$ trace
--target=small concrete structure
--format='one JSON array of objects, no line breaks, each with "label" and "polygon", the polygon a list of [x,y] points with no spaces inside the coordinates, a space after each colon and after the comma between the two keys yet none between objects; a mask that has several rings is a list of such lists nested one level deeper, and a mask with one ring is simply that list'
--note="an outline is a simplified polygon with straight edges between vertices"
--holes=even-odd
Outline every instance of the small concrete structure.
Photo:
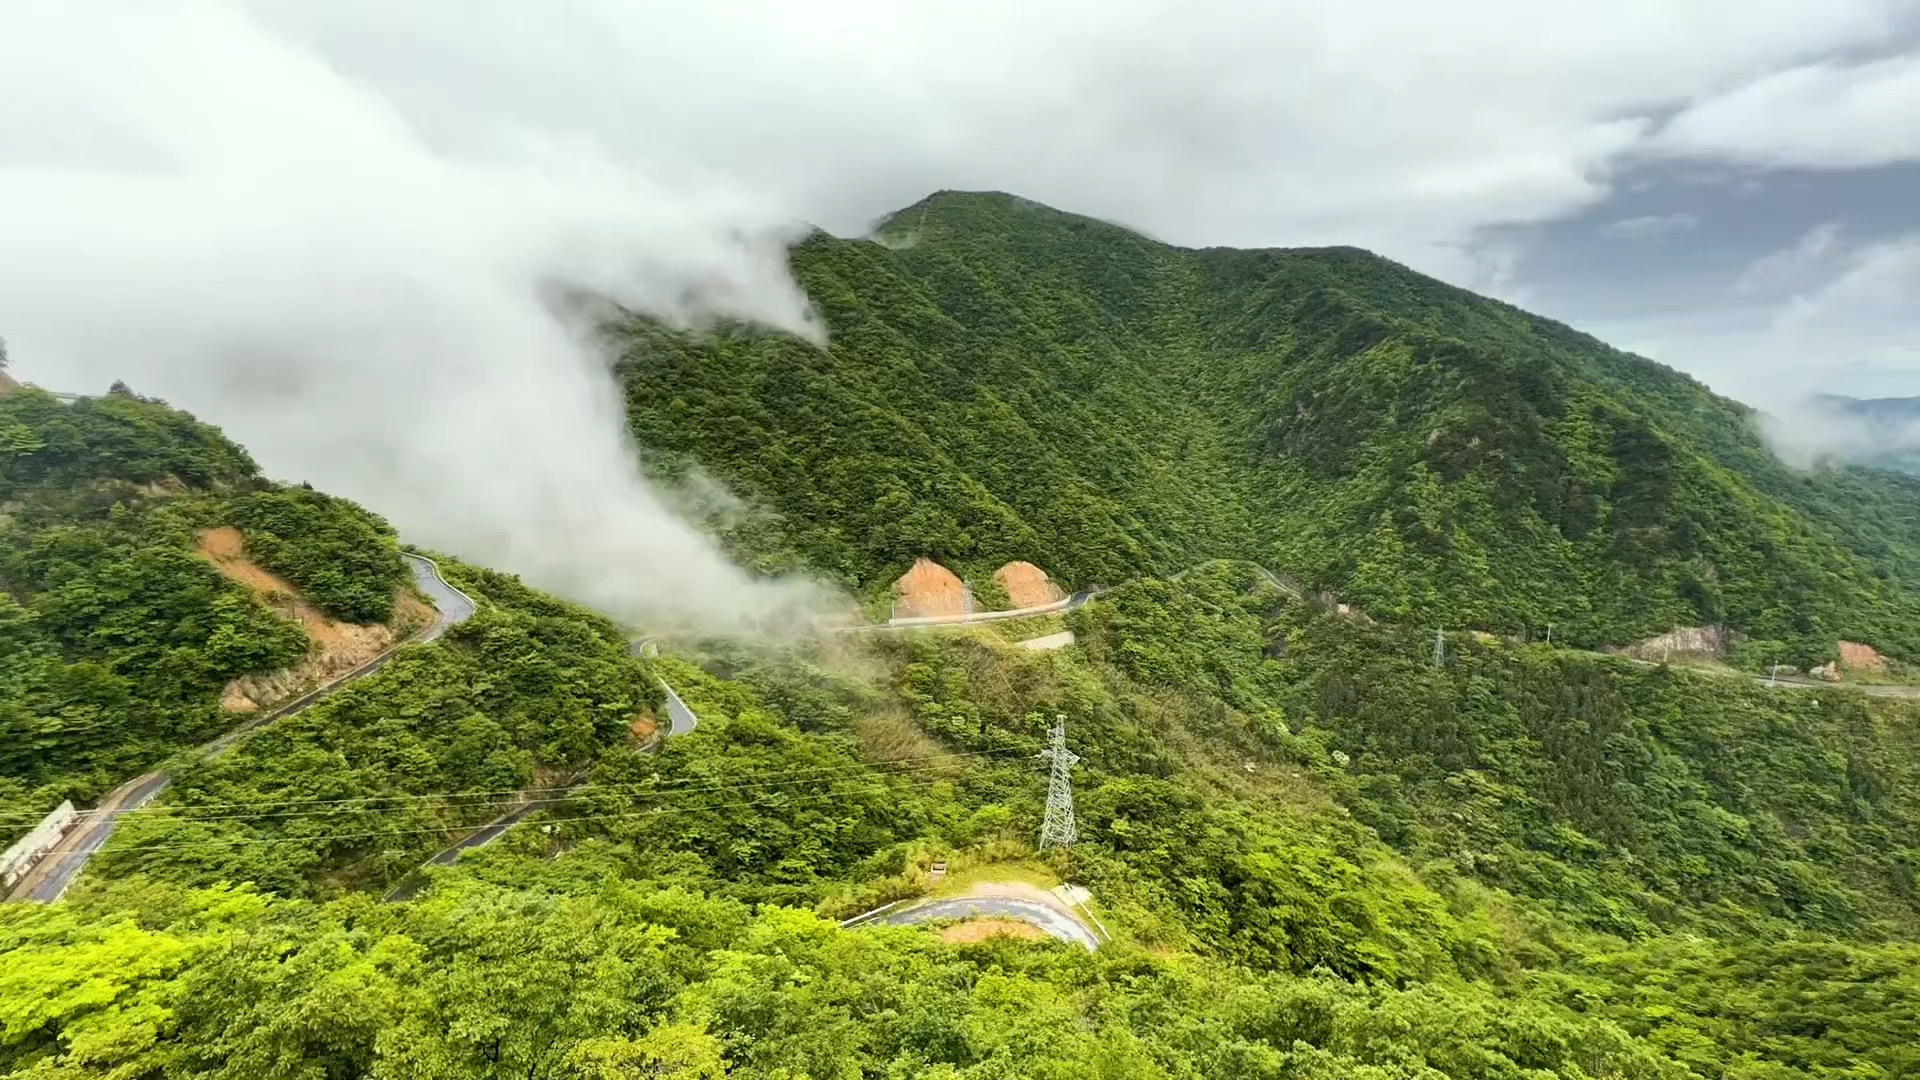
[{"label": "small concrete structure", "polygon": [[1058,633],[1025,640],[1015,643],[1021,648],[1034,651],[1048,651],[1060,649],[1073,645],[1077,639],[1073,631],[1063,631]]},{"label": "small concrete structure", "polygon": [[56,847],[78,820],[78,813],[71,801],[64,801],[32,830],[8,848],[0,858],[0,895],[10,891],[17,883],[28,875],[45,855]]}]

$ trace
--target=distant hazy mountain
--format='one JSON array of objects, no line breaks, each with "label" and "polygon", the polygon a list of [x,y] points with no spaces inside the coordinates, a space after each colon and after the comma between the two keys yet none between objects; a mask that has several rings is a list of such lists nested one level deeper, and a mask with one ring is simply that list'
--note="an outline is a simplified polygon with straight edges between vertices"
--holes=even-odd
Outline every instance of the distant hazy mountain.
[{"label": "distant hazy mountain", "polygon": [[1860,399],[1836,395],[1815,395],[1816,410],[1827,422],[1841,426],[1832,439],[1833,452],[1845,460],[1920,473],[1920,397]]},{"label": "distant hazy mountain", "polygon": [[1827,395],[1827,399],[1841,405],[1856,415],[1870,422],[1910,427],[1920,422],[1920,397],[1858,399]]}]

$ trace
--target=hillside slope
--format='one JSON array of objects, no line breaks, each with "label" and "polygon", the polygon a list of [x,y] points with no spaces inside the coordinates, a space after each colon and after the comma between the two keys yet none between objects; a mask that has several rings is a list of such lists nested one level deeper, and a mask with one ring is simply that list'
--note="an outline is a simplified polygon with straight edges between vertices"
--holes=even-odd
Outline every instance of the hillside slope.
[{"label": "hillside slope", "polygon": [[[253,732],[222,756],[168,764],[174,781],[149,812],[129,817],[61,902],[0,905],[0,1075],[12,1077],[604,1077],[1293,1078],[1863,1080],[1920,1071],[1920,706],[1848,695],[1778,690],[1562,649],[1453,635],[1435,667],[1425,629],[1345,618],[1224,561],[1171,580],[1133,579],[1071,612],[970,631],[812,642],[784,650],[680,643],[657,660],[702,718],[697,731],[653,746],[658,684],[617,625],[500,574],[445,561],[448,578],[477,601],[475,615],[313,707]],[[331,613],[368,603],[392,541],[363,510],[260,480],[241,450],[183,414],[125,393],[64,404],[28,391],[0,398],[7,604],[0,636],[5,775],[49,798],[212,722],[219,679],[301,635],[193,550],[233,522],[252,553]],[[842,929],[837,920],[931,889],[936,865],[967,881],[1064,878],[1090,887],[1107,940],[1099,949],[1000,938],[969,944],[911,928]],[[1033,850],[1048,778],[1034,752],[1065,716],[1081,831],[1072,851]],[[431,868],[416,900],[377,900],[449,839],[540,791],[536,817],[451,866]],[[1041,654],[1011,642],[1065,625],[1080,644]],[[1207,498],[1252,499],[1223,468]],[[1206,521],[1158,520],[1198,544]]]},{"label": "hillside slope", "polygon": [[1864,469],[1801,475],[1778,463],[1758,438],[1750,411],[1670,369],[1358,250],[1185,250],[1007,195],[942,193],[892,216],[870,241],[814,235],[793,251],[793,269],[833,331],[830,349],[730,327],[692,337],[640,319],[617,329],[632,427],[668,477],[697,465],[781,514],[777,527],[752,516],[731,526],[735,547],[766,565],[797,558],[861,588],[874,588],[926,554],[976,573],[1011,558],[1034,561],[1074,586],[1172,570],[1213,555],[1247,556],[1337,591],[1382,618],[1528,634],[1554,623],[1556,639],[1586,645],[1622,642],[1684,624],[1725,623],[1751,636],[1749,662],[1820,659],[1838,638],[1862,639],[1903,657],[1920,653],[1920,481]]},{"label": "hillside slope", "polygon": [[[222,710],[222,693],[234,680],[277,672],[301,662],[315,645],[287,609],[311,607],[318,625],[386,631],[404,574],[390,528],[352,503],[266,481],[244,450],[186,414],[124,391],[68,403],[24,387],[0,394],[0,807],[0,837],[9,837],[65,798],[86,801],[171,753],[217,734],[235,718]],[[296,597],[261,595],[225,575],[196,543],[212,529],[244,536],[244,556],[299,591]]]},{"label": "hillside slope", "polygon": [[103,792],[166,761],[173,782],[153,807],[122,824],[80,886],[141,871],[166,879],[240,882],[296,894],[391,884],[462,827],[498,814],[500,802],[538,779],[565,777],[604,750],[629,744],[635,718],[650,714],[660,698],[645,660],[630,656],[624,632],[606,618],[527,588],[514,578],[443,559],[445,573],[485,606],[430,646],[407,646],[384,668],[323,701],[253,732],[219,756],[180,756],[261,709],[291,698],[380,652],[425,620],[425,601],[408,593],[394,532],[380,519],[346,500],[264,479],[245,450],[187,414],[123,390],[67,402],[27,387],[0,394],[0,842],[22,833],[65,798],[86,809]]}]

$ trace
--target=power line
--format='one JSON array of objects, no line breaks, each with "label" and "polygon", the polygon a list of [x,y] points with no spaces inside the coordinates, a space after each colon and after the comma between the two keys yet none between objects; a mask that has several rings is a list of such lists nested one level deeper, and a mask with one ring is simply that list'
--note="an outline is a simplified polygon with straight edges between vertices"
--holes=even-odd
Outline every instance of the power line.
[{"label": "power line", "polygon": [[[276,816],[289,817],[338,812],[354,804],[469,799],[494,799],[512,796],[537,796],[570,793],[617,792],[644,789],[650,791],[701,790],[678,786],[691,783],[691,779],[661,783],[650,781],[617,784],[589,783],[558,787],[367,795],[332,799],[259,800],[248,802],[208,803],[191,806],[156,804],[120,811],[118,816],[154,816],[203,821]],[[938,767],[968,759],[1022,753],[1009,747],[911,758],[903,758],[757,773],[758,779],[818,776],[829,779],[836,773],[882,770],[895,765],[914,767]],[[207,816],[197,812],[209,810],[270,810],[285,807],[316,807],[269,816],[247,813]],[[0,819],[38,820],[45,815],[18,813],[0,815]],[[99,814],[97,808],[79,812],[81,821]]]},{"label": "power line", "polygon": [[[334,840],[380,838],[401,835],[441,835],[454,830],[442,827],[435,827],[279,837],[213,837],[178,843],[132,845],[118,850],[129,854],[198,848],[211,844],[242,846],[287,843],[313,844]],[[548,824],[582,821],[651,817],[775,805],[787,805],[839,798],[858,793],[879,794],[890,789],[884,784],[874,784],[865,792],[843,790],[769,798],[745,802],[712,804],[689,807],[672,807],[587,814],[546,819]]]},{"label": "power line", "polygon": [[[879,768],[864,766],[849,766],[830,773],[766,777],[756,781],[717,783],[694,786],[646,782],[614,785],[584,785],[574,788],[531,789],[507,794],[532,795],[535,790],[546,794],[526,799],[529,804],[554,804],[598,794],[681,795],[707,792],[747,790],[790,784],[829,782],[842,779],[859,780],[865,776],[892,777],[945,769],[952,761],[928,761],[919,763],[900,763],[898,767]],[[208,816],[156,813],[141,815],[155,820],[194,823],[304,819],[350,814],[403,812],[423,807],[408,803],[387,806],[351,806],[326,809],[257,814],[245,813]],[[452,808],[472,808],[487,805],[483,803],[450,803]]]}]

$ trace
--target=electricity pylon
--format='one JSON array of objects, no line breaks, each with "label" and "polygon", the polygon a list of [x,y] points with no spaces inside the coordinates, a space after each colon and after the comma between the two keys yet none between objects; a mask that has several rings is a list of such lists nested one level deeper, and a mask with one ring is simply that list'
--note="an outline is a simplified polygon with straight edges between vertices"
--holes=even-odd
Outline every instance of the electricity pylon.
[{"label": "electricity pylon", "polygon": [[1443,630],[1436,630],[1435,646],[1432,663],[1436,669],[1445,665],[1445,643]]},{"label": "electricity pylon", "polygon": [[1043,851],[1053,847],[1070,847],[1078,839],[1072,795],[1070,769],[1081,759],[1066,747],[1064,716],[1057,714],[1050,746],[1039,754],[1040,758],[1051,761],[1047,802],[1038,848]]}]

